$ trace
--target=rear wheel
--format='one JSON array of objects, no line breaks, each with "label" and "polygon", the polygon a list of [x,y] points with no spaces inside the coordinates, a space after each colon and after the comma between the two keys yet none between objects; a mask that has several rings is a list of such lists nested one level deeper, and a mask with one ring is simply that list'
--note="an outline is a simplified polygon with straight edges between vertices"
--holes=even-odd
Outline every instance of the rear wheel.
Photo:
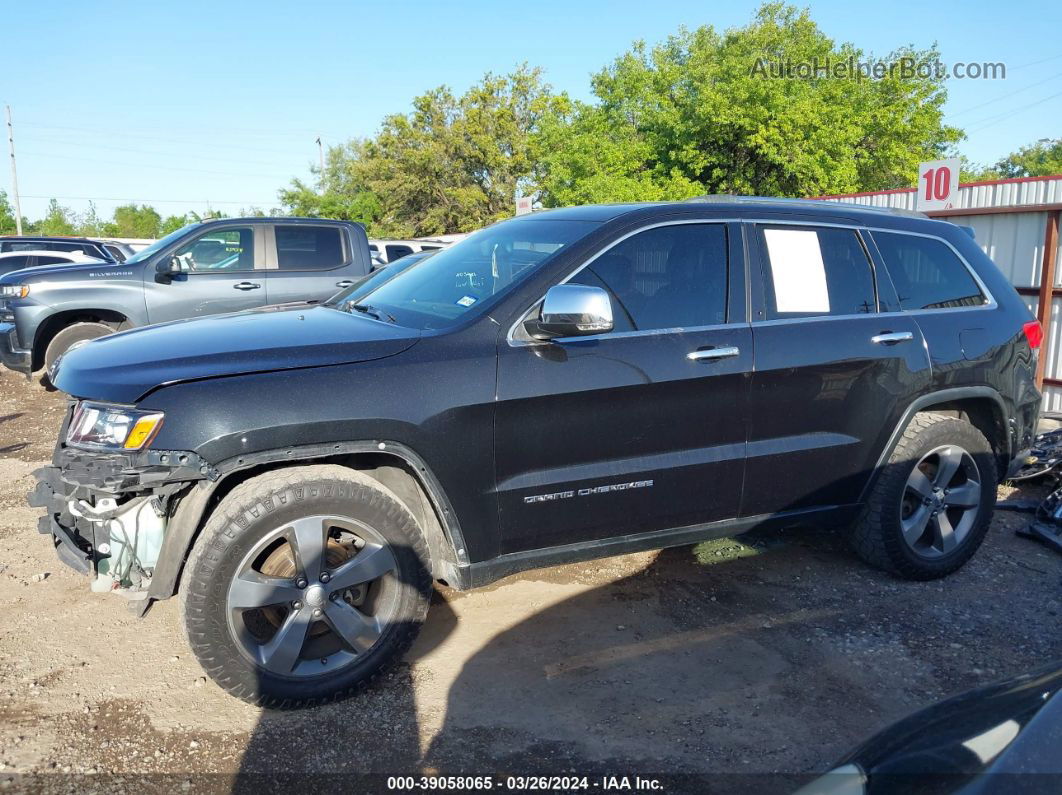
[{"label": "rear wheel", "polygon": [[997,466],[990,444],[978,430],[963,420],[932,413],[920,413],[911,421],[886,466],[876,480],[863,515],[853,532],[854,549],[866,562],[910,580],[926,580],[948,575],[965,564],[981,545],[991,521],[997,485]]},{"label": "rear wheel", "polygon": [[191,648],[209,676],[231,693],[252,703],[276,707],[298,707],[349,696],[365,686],[409,647],[426,614],[432,581],[425,567],[426,546],[411,514],[395,495],[361,473],[336,465],[317,465],[272,471],[241,484],[222,501],[208,520],[186,564],[181,590],[182,616]]},{"label": "rear wheel", "polygon": [[56,359],[70,350],[94,339],[114,333],[114,328],[106,324],[95,322],[78,322],[64,328],[53,337],[45,350],[44,359],[45,372],[50,374]]}]

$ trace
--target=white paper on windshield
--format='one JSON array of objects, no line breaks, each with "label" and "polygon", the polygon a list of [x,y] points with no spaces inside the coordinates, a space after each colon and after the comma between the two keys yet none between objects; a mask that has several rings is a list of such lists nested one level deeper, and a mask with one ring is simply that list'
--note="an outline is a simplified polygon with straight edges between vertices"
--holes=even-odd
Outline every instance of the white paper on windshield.
[{"label": "white paper on windshield", "polygon": [[767,245],[776,300],[777,312],[784,313],[830,312],[830,305],[822,254],[817,232],[808,230],[766,229],[764,233]]}]

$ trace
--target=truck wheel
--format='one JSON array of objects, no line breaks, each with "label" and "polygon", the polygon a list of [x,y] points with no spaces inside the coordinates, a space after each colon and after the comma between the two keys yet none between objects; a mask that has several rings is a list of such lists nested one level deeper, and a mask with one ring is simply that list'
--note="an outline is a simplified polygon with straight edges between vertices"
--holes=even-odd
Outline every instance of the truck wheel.
[{"label": "truck wheel", "polygon": [[45,351],[44,360],[45,373],[50,373],[55,360],[76,345],[84,343],[115,332],[111,326],[102,323],[92,322],[78,322],[64,328],[55,335],[49,343]]},{"label": "truck wheel", "polygon": [[856,553],[869,564],[910,580],[930,580],[948,575],[963,566],[978,549],[987,533],[996,499],[997,467],[992,448],[981,432],[966,421],[934,413],[919,413],[910,421],[890,459],[875,482],[863,514],[852,533]]},{"label": "truck wheel", "polygon": [[179,598],[181,617],[192,650],[207,674],[229,693],[257,705],[278,708],[298,708],[350,696],[362,689],[409,648],[427,613],[432,581],[424,562],[428,560],[427,546],[413,516],[394,494],[364,474],[336,465],[310,465],[267,472],[239,485],[217,505],[199,536],[184,568]]}]

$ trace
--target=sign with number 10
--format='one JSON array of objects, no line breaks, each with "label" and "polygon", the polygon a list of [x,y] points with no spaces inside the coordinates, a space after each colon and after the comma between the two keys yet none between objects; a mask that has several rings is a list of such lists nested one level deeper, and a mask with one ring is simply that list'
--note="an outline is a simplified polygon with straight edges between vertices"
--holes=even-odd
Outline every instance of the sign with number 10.
[{"label": "sign with number 10", "polygon": [[956,158],[924,162],[919,166],[919,182],[916,191],[916,209],[920,211],[950,209],[956,205],[959,185],[960,161],[957,157]]}]

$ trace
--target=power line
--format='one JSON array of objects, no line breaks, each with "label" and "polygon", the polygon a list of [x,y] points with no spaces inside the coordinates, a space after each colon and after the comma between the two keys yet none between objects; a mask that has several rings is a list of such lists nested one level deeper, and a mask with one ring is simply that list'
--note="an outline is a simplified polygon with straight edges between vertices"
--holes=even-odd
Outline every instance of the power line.
[{"label": "power line", "polygon": [[[248,172],[228,172],[189,168],[163,166],[150,164],[100,160],[92,158],[82,158],[73,156],[59,155],[32,151],[28,152],[24,151],[24,154],[29,154],[41,157],[68,160],[137,169],[158,170],[205,174],[230,177],[248,177]],[[291,177],[290,173],[285,175],[256,173],[252,176],[259,176],[277,179],[287,179]]]},{"label": "power line", "polygon": [[280,203],[275,201],[227,200],[221,200],[201,198],[191,199],[170,199],[123,197],[97,197],[50,195],[24,195],[25,198],[42,199],[51,199],[73,201],[113,201],[147,203],[196,204],[218,204],[252,206],[275,204]]},{"label": "power line", "polygon": [[1017,94],[1032,88],[1062,77],[1062,71],[1045,79],[1010,92],[1006,95],[1000,96],[982,103],[948,114],[951,117],[964,114],[970,111],[994,104],[1000,101],[1008,99]]},{"label": "power line", "polygon": [[1062,96],[1062,92],[1058,92],[1023,106],[1005,111],[972,123],[970,132],[976,132],[984,129],[1006,119],[1014,114],[1031,108],[1058,97]]}]

